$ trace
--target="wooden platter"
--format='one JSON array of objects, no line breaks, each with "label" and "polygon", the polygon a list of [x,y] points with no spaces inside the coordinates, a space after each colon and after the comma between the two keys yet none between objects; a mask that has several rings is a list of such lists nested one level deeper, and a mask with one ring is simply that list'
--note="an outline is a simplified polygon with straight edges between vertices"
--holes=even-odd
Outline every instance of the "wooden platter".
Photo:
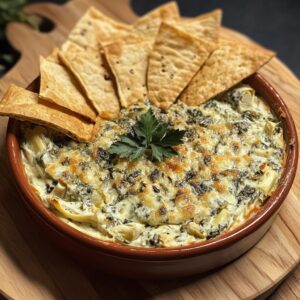
[{"label": "wooden platter", "polygon": [[[47,241],[41,234],[26,212],[8,168],[5,150],[6,119],[0,118],[0,125],[0,179],[0,292],[8,298],[17,299],[142,299],[146,298],[165,299],[252,299],[256,297],[263,300],[276,288],[270,299],[300,299],[300,220],[300,203],[298,198],[300,193],[300,176],[298,172],[293,186],[282,208],[271,229],[257,245],[239,259],[217,271],[207,274],[184,279],[158,282],[134,281],[112,277],[84,269]],[[28,11],[36,13],[49,19],[55,23],[54,31],[46,34],[35,32],[24,25],[10,24],[7,29],[7,36],[13,46],[21,52],[21,58],[14,68],[0,81],[0,92],[1,96],[11,82],[25,87],[38,75],[38,56],[48,54],[54,46],[62,43],[71,28],[89,5],[94,5],[108,15],[126,22],[132,22],[136,17],[130,8],[129,0],[73,0],[62,6],[51,4],[37,4],[26,7]],[[290,70],[278,59],[274,59],[260,71],[274,86],[286,102],[294,118],[297,128],[300,129],[300,83]],[[238,40],[247,38],[231,30],[223,29],[221,34],[233,36]]]}]

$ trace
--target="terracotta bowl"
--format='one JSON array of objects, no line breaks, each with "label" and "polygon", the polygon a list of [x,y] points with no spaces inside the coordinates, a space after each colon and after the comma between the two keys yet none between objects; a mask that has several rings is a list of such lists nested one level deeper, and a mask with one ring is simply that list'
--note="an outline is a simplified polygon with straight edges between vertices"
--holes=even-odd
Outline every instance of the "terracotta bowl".
[{"label": "terracotta bowl", "polygon": [[[287,147],[286,151],[287,155],[285,168],[278,187],[261,208],[256,215],[234,230],[207,241],[195,243],[187,246],[167,248],[142,248],[126,246],[111,242],[103,242],[82,233],[65,224],[46,208],[42,204],[38,196],[31,187],[23,170],[19,145],[19,134],[20,122],[13,119],[9,120],[7,132],[7,147],[9,162],[19,190],[26,205],[33,218],[38,222],[39,226],[49,238],[74,257],[79,262],[105,272],[121,276],[140,278],[153,278],[157,279],[164,278],[181,277],[204,272],[217,268],[233,260],[243,254],[258,242],[270,227],[290,189],[296,172],[298,155],[298,142],[294,122],[285,104],[279,95],[274,89],[260,74],[256,73],[244,81],[253,87],[269,104],[284,126],[284,136]],[[38,87],[38,81],[28,88],[36,91]]]}]

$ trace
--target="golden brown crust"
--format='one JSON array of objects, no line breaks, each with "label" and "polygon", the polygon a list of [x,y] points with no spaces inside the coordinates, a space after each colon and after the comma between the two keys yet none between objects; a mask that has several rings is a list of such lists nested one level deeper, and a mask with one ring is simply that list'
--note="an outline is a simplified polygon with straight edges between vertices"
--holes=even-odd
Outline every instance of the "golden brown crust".
[{"label": "golden brown crust", "polygon": [[256,72],[261,67],[269,61],[275,54],[274,52],[258,47],[253,47],[227,40],[222,40],[219,47],[215,50],[198,73],[195,76],[180,97],[180,100],[190,105],[199,105],[234,86],[245,78]]},{"label": "golden brown crust", "polygon": [[148,91],[149,99],[157,106],[166,109],[173,103],[195,74],[208,57],[210,48],[206,42],[194,37],[179,29],[176,26],[163,22],[161,26],[152,51],[150,55],[148,74]]},{"label": "golden brown crust", "polygon": [[83,16],[78,22],[72,30],[68,38],[68,39],[85,48],[93,48],[98,49],[99,43],[118,38],[126,34],[130,27],[129,25],[116,21],[106,16],[94,7],[90,7]]},{"label": "golden brown crust", "polygon": [[107,119],[113,119],[118,117],[120,109],[119,101],[116,93],[114,87],[113,77],[105,60],[102,53],[98,50],[92,48],[85,50],[79,46],[72,42],[67,42],[58,53],[59,57],[65,65],[74,75],[77,78],[90,101],[101,117]]},{"label": "golden brown crust", "polygon": [[80,88],[76,80],[73,76],[64,66],[53,61],[53,59],[49,60],[42,57],[40,57],[40,70],[41,74],[40,83],[40,97],[47,101],[55,103],[83,116],[88,118],[91,120],[95,120],[96,114],[94,110],[89,103],[89,100],[81,93]]},{"label": "golden brown crust", "polygon": [[148,59],[151,49],[151,44],[147,41],[140,41],[128,43],[123,40],[119,40],[114,43],[104,46],[104,50],[105,56],[114,75],[116,80],[121,106],[126,107],[139,101],[143,101],[147,95],[146,80],[148,63]]},{"label": "golden brown crust", "polygon": [[219,36],[221,24],[222,16],[222,12],[219,8],[209,13],[193,18],[189,19],[185,19],[175,20],[170,23],[175,25],[182,30],[196,37],[206,41],[206,42],[211,43],[211,52],[216,48],[219,41]]},{"label": "golden brown crust", "polygon": [[41,100],[37,94],[16,86],[15,85],[11,85],[3,97],[0,103],[0,115],[11,117],[25,121],[47,126],[65,134],[79,141],[88,141],[91,139],[94,126],[93,124],[86,121],[81,117],[54,104]]},{"label": "golden brown crust", "polygon": [[149,12],[143,16],[137,19],[137,20],[133,25],[131,32],[142,35],[142,39],[146,39],[153,43],[157,34],[162,21],[166,21],[175,20],[179,19],[180,15],[179,13],[179,9],[175,1],[171,1]]}]

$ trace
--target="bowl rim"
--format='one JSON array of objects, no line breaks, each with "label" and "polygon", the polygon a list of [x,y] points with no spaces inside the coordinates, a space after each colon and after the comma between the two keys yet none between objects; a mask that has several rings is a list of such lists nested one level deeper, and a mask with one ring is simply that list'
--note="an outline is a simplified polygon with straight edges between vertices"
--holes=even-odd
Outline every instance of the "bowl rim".
[{"label": "bowl rim", "polygon": [[19,129],[20,121],[10,118],[8,124],[6,138],[7,153],[10,167],[16,181],[19,190],[27,206],[50,227],[64,236],[69,238],[97,251],[112,255],[133,259],[152,260],[169,260],[180,259],[199,255],[218,250],[221,248],[228,247],[248,236],[255,231],[274,214],[276,214],[288,193],[292,185],[297,170],[298,154],[298,140],[295,125],[292,117],[286,105],[280,96],[266,79],[260,73],[255,73],[244,81],[257,90],[257,84],[261,86],[260,90],[263,90],[270,95],[264,98],[269,104],[283,123],[286,146],[286,163],[278,187],[254,216],[250,218],[244,223],[233,230],[211,239],[182,246],[162,248],[148,248],[123,245],[116,242],[104,241],[85,234],[65,223],[43,205],[39,197],[34,191],[27,178],[22,164],[19,143]]}]

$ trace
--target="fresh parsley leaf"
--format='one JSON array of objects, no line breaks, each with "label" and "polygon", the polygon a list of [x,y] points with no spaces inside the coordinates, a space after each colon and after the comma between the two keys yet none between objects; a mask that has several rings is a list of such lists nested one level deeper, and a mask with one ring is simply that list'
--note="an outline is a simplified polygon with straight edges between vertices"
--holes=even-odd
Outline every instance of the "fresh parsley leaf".
[{"label": "fresh parsley leaf", "polygon": [[[137,138],[141,140],[146,139],[146,137],[144,133],[140,128],[138,125],[138,121],[133,127],[133,131],[135,134]],[[145,143],[146,145],[146,142]]]},{"label": "fresh parsley leaf", "polygon": [[174,146],[180,144],[178,143],[182,143],[182,139],[185,133],[185,131],[183,131],[175,129],[170,129],[161,140],[160,143],[165,146]]},{"label": "fresh parsley leaf", "polygon": [[166,134],[168,130],[168,125],[167,123],[163,123],[159,125],[154,132],[152,137],[152,141],[155,143],[159,143],[164,137]]},{"label": "fresh parsley leaf", "polygon": [[127,144],[120,142],[115,142],[115,143],[111,145],[111,146],[108,150],[109,153],[112,154],[116,154],[120,156],[121,157],[128,157],[135,153],[136,149],[137,151],[136,147],[133,147]]},{"label": "fresh parsley leaf", "polygon": [[135,154],[131,156],[132,161],[133,160],[136,159],[140,157],[145,153],[146,149],[145,147],[140,147],[136,150]]},{"label": "fresh parsley leaf", "polygon": [[178,154],[173,148],[169,147],[164,147],[159,145],[151,144],[152,156],[152,160],[157,161],[161,161],[165,159],[166,158],[178,155]]},{"label": "fresh parsley leaf", "polygon": [[121,157],[121,158],[125,158],[127,157],[133,160],[144,154],[145,148],[132,146],[126,143],[120,142],[119,141],[115,143],[108,149],[108,152],[111,154],[115,154]]},{"label": "fresh parsley leaf", "polygon": [[121,142],[129,145],[133,147],[139,147],[139,145],[136,141],[135,142],[133,138],[129,136],[123,135],[122,137],[121,135],[120,142]]},{"label": "fresh parsley leaf", "polygon": [[154,114],[153,110],[149,109],[146,113],[142,114],[137,122],[134,127],[134,130],[136,134],[140,137],[146,138],[145,139],[147,144],[150,144],[152,140],[152,136],[156,128],[158,127],[159,123]]},{"label": "fresh parsley leaf", "polygon": [[182,141],[185,131],[174,129],[169,129],[167,123],[163,122],[159,122],[155,116],[153,110],[150,108],[147,112],[141,115],[128,134],[120,136],[120,140],[112,144],[108,151],[110,154],[114,154],[124,158],[126,157],[133,160],[138,158],[147,153],[151,153],[150,157],[154,161],[162,161],[163,159],[179,154],[170,146],[174,146],[183,143]]}]

